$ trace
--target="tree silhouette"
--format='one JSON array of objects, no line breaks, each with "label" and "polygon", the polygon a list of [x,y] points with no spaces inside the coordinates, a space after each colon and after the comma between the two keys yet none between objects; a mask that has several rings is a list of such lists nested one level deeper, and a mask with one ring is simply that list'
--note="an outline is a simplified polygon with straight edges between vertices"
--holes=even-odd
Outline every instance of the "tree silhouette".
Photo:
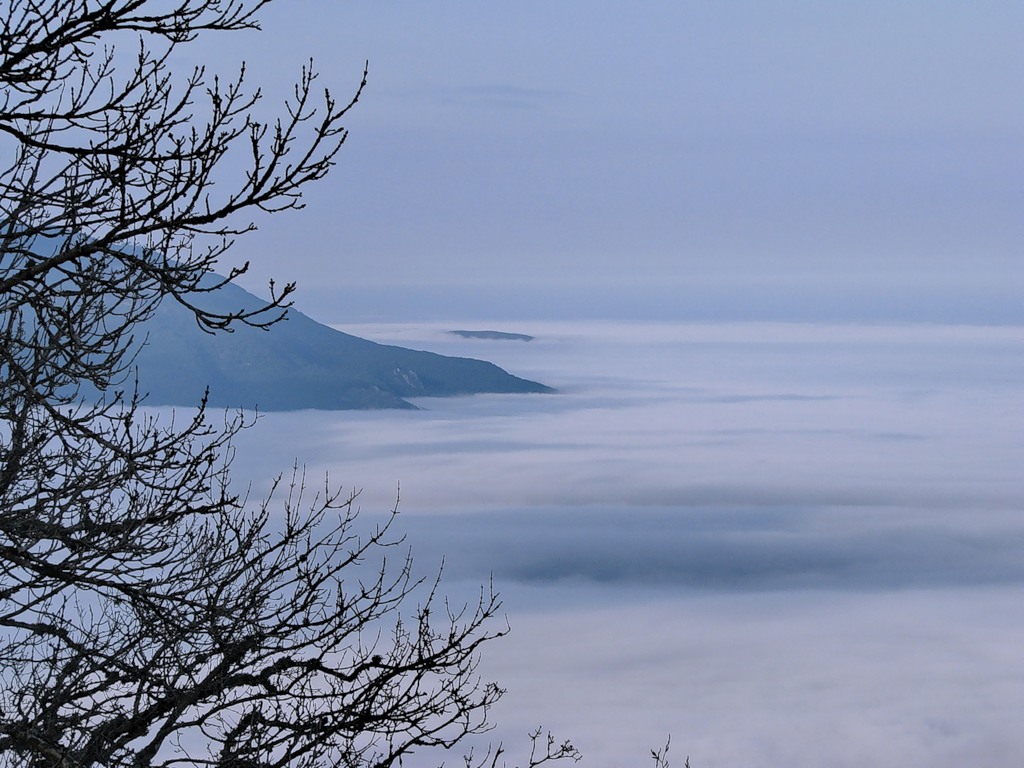
[{"label": "tree silhouette", "polygon": [[[228,81],[199,67],[183,75],[171,67],[172,53],[202,36],[257,27],[255,14],[269,0],[5,0],[0,3],[0,766],[388,766],[423,748],[447,748],[488,727],[487,713],[502,689],[477,677],[478,648],[506,631],[494,593],[484,588],[476,605],[452,606],[439,596],[437,582],[417,580],[390,517],[363,531],[354,498],[325,485],[314,493],[297,467],[262,503],[251,503],[228,485],[233,436],[247,424],[241,415],[214,420],[201,404],[191,416],[162,417],[145,409],[131,374],[137,327],[163,301],[179,302],[210,332],[228,332],[239,323],[267,327],[281,317],[294,286],[276,287],[261,310],[213,313],[202,308],[201,296],[240,276],[245,265],[212,280],[213,269],[237,236],[252,230],[251,215],[301,207],[301,192],[328,172],[347,135],[340,122],[362,93],[366,72],[344,101],[318,89],[312,64],[303,69],[276,122],[254,118],[260,91],[247,85],[244,66]],[[548,742],[529,763],[576,755],[571,745]]]}]

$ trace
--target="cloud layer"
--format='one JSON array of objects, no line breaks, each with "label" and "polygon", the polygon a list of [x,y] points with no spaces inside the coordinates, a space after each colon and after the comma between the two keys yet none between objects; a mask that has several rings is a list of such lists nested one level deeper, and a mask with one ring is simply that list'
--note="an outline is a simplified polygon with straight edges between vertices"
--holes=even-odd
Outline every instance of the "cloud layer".
[{"label": "cloud layer", "polygon": [[489,573],[506,596],[513,635],[488,654],[485,669],[513,689],[497,714],[509,748],[540,722],[576,739],[595,766],[635,764],[673,732],[673,755],[716,766],[1003,766],[1024,749],[1017,725],[1024,708],[1024,667],[1018,647],[1024,624],[1024,487],[1018,471],[1024,457],[1024,338],[1019,327],[603,324],[519,323],[497,328],[538,337],[530,343],[459,339],[445,329],[477,327],[464,320],[449,325],[399,325],[345,329],[379,340],[486,358],[558,388],[561,394],[421,401],[418,413],[271,413],[239,442],[239,476],[262,478],[300,458],[312,477],[329,470],[333,480],[360,487],[367,514],[390,508],[401,485],[403,529],[425,573],[444,557],[451,590],[469,597]]}]

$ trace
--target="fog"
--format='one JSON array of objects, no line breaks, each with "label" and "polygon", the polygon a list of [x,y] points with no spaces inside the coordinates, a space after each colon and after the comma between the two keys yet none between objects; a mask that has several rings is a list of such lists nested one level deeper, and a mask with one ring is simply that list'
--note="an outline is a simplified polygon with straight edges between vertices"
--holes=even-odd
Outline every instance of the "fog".
[{"label": "fog", "polygon": [[[478,324],[462,319],[445,323],[344,326],[344,330],[379,341],[487,359],[559,389],[557,395],[491,396],[418,401],[419,412],[268,413],[239,440],[236,479],[254,479],[253,494],[265,492],[268,478],[298,459],[312,479],[328,472],[333,482],[362,490],[359,503],[369,517],[384,512],[401,496],[400,526],[425,574],[443,561],[449,593],[465,599],[493,574],[514,631],[485,652],[484,672],[510,689],[496,712],[495,740],[504,740],[514,760],[528,730],[540,724],[576,741],[591,766],[638,765],[672,733],[672,755],[698,766],[1005,766],[1024,751],[1019,725],[1024,709],[1024,485],[1019,468],[1024,457],[1024,334],[1019,326],[603,323],[530,322]],[[446,330],[478,327],[532,334],[532,342],[462,339]]]}]

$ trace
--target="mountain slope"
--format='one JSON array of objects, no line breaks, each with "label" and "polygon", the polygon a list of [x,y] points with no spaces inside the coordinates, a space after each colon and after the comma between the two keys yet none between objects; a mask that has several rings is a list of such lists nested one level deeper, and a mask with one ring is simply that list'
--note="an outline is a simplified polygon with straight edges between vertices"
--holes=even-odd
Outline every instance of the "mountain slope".
[{"label": "mountain slope", "polygon": [[[189,311],[168,300],[142,328],[147,340],[136,360],[139,369],[140,389],[148,405],[195,405],[209,385],[209,406],[258,408],[265,410],[411,408],[405,398],[483,393],[532,393],[553,392],[549,387],[511,375],[491,363],[378,344],[329,328],[292,309],[286,318],[267,331],[241,326],[232,333],[207,334],[199,329]],[[236,310],[261,306],[261,300],[237,286],[229,285],[205,297],[204,306],[212,310]]]}]

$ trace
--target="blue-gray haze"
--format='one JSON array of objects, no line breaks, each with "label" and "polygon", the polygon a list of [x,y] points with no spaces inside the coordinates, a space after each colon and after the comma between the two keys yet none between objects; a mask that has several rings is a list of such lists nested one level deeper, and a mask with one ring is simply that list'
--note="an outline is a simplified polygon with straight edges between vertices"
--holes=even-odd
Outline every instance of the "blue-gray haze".
[{"label": "blue-gray haze", "polygon": [[[542,0],[339,3],[287,0],[267,9],[263,35],[237,35],[195,52],[195,61],[218,66],[243,57],[272,102],[310,54],[339,99],[353,89],[368,58],[371,77],[335,173],[310,193],[304,212],[261,220],[259,235],[241,240],[234,254],[254,263],[249,288],[274,278],[299,280],[299,309],[372,339],[485,358],[560,389],[560,395],[443,400],[411,413],[268,414],[239,444],[239,478],[267,478],[298,457],[310,471],[362,489],[367,512],[388,508],[400,482],[404,525],[424,567],[444,553],[454,590],[471,590],[491,572],[507,598],[513,635],[488,655],[485,669],[512,688],[496,715],[508,747],[540,723],[577,740],[596,766],[636,764],[671,731],[674,757],[713,766],[1007,766],[1024,754],[1024,612],[1022,325],[1024,321],[1024,6],[1016,0],[819,2]],[[443,331],[478,328],[531,334],[532,343],[459,339]]]},{"label": "blue-gray haze", "polygon": [[464,315],[604,318],[738,316],[761,319],[1021,321],[1024,278],[1024,140],[1024,7],[1017,0],[828,2],[539,0],[512,3],[418,2],[330,3],[277,3],[263,13],[265,32],[223,37],[195,59],[211,66],[246,58],[251,80],[265,85],[268,106],[287,95],[287,84],[311,54],[338,99],[353,91],[368,58],[370,83],[350,119],[351,134],[334,175],[309,193],[303,214],[263,219],[259,236],[241,240],[236,258],[253,260],[253,288],[270,276],[299,280],[301,307],[321,322],[437,317],[458,306]]}]

